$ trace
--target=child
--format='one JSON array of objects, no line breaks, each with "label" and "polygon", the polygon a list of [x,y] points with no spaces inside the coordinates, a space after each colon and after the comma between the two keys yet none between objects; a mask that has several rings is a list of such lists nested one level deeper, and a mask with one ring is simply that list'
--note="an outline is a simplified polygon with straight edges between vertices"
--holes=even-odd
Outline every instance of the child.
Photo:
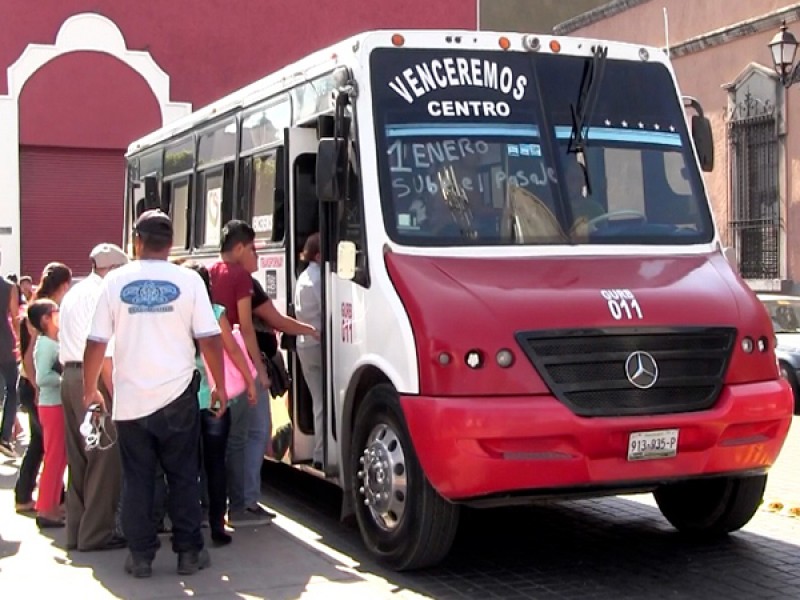
[{"label": "child", "polygon": [[37,516],[36,521],[39,528],[64,527],[64,519],[60,508],[63,479],[67,463],[66,454],[64,416],[61,404],[60,388],[61,384],[61,366],[58,361],[59,307],[52,299],[41,299],[32,303],[28,310],[28,319],[38,333],[33,352],[33,358],[36,375],[36,383],[39,389],[39,415],[43,431],[44,445],[44,464],[41,475],[38,499],[36,505]]}]

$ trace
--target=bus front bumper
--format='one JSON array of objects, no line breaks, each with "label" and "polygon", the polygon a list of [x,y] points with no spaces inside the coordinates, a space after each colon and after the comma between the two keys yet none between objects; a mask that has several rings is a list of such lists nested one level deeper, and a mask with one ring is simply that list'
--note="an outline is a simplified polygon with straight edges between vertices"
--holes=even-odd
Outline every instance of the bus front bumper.
[{"label": "bus front bumper", "polygon": [[[443,497],[456,501],[524,491],[569,489],[598,490],[627,486],[627,482],[635,482],[637,486],[709,475],[764,470],[774,463],[787,435],[793,412],[792,392],[781,380],[726,386],[714,407],[700,412],[660,415],[586,418],[577,416],[553,396],[465,397],[400,396],[400,401],[418,458],[429,481]],[[678,429],[677,453],[674,457],[645,460],[627,460],[631,433]]]}]

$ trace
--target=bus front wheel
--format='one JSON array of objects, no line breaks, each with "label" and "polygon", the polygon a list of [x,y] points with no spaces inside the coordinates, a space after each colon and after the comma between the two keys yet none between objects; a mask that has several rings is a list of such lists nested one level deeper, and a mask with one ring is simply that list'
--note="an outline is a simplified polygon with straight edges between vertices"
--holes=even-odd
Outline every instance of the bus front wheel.
[{"label": "bus front wheel", "polygon": [[749,522],[762,502],[767,475],[744,477],[723,477],[697,480],[665,485],[657,489],[654,493],[655,499],[664,517],[679,531],[695,536],[712,537],[726,534],[739,529]]},{"label": "bus front wheel", "polygon": [[363,540],[369,551],[382,562],[397,570],[418,569],[434,565],[445,557],[451,547],[458,525],[459,507],[448,502],[435,491],[425,476],[417,458],[406,426],[395,390],[390,385],[379,385],[369,391],[356,414],[351,450],[354,504],[357,519]]}]

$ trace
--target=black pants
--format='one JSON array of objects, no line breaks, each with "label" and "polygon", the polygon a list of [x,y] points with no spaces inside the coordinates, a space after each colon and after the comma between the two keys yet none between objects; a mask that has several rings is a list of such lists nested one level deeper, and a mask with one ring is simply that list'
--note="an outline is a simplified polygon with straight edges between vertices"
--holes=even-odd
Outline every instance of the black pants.
[{"label": "black pants", "polygon": [[15,502],[21,504],[32,502],[32,495],[36,485],[37,478],[44,454],[42,429],[38,414],[38,410],[34,401],[35,392],[32,386],[23,376],[19,378],[19,393],[20,403],[28,413],[30,426],[30,440],[21,464],[15,488]]},{"label": "black pants", "polygon": [[168,511],[172,525],[172,549],[176,552],[203,549],[199,476],[200,419],[197,395],[197,384],[194,380],[184,393],[161,410],[139,419],[117,422],[118,438],[123,470],[122,528],[132,555],[152,561],[159,546],[153,508],[157,464],[162,466],[168,482]]},{"label": "black pants", "polygon": [[230,425],[230,415],[227,410],[222,417],[218,419],[210,410],[201,410],[201,421],[203,460],[205,480],[208,494],[208,508],[209,524],[212,531],[224,531],[224,521],[227,505],[226,447]]}]

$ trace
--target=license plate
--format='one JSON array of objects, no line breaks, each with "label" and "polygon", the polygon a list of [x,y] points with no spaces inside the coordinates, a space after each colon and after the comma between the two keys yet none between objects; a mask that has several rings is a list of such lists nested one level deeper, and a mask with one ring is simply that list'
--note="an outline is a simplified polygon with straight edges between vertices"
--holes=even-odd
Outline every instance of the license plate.
[{"label": "license plate", "polygon": [[670,429],[668,430],[663,430],[643,432],[634,432],[630,434],[628,449],[628,461],[668,458],[676,456],[678,444],[679,429]]}]

